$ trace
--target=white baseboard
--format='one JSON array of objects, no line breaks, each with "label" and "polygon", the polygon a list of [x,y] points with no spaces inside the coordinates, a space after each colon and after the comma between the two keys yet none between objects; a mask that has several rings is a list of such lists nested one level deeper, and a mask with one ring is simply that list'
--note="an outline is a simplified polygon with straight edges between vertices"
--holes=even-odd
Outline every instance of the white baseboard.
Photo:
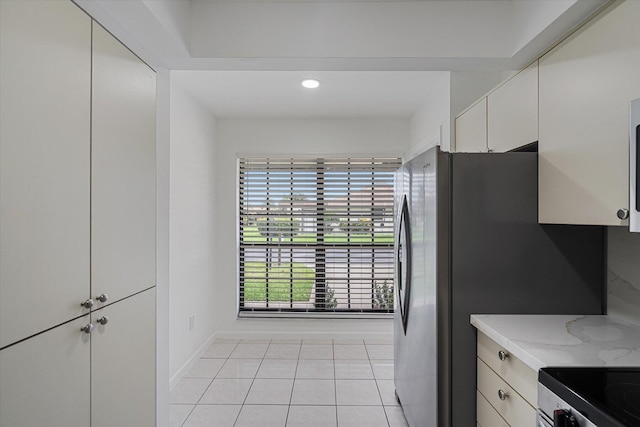
[{"label": "white baseboard", "polygon": [[176,373],[170,377],[169,387],[171,391],[178,382],[182,379],[195,363],[199,360],[202,355],[209,347],[218,335],[219,334],[215,333],[209,337],[198,349],[182,366],[182,367],[178,369]]}]

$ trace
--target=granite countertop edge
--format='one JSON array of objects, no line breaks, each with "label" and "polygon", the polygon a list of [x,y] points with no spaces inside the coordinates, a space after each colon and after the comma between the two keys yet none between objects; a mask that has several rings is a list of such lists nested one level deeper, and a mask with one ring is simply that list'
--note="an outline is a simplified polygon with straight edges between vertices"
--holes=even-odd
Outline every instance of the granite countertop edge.
[{"label": "granite countertop edge", "polygon": [[478,317],[486,315],[471,315],[471,324],[479,331],[483,333],[505,349],[508,352],[512,354],[530,367],[537,371],[541,368],[547,366],[544,361],[540,360],[524,349],[503,335],[498,331],[482,321],[482,317]]},{"label": "granite countertop edge", "polygon": [[612,316],[602,315],[507,315],[475,314],[470,316],[470,324],[501,346],[508,352],[522,361],[536,371],[545,366],[575,366],[640,367],[640,326],[625,321]]}]

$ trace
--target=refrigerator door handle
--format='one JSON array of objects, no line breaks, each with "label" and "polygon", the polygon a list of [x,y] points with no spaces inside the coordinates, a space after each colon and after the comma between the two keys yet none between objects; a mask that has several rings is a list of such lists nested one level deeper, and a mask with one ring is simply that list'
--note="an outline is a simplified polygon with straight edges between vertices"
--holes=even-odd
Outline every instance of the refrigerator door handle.
[{"label": "refrigerator door handle", "polygon": [[[629,225],[629,232],[640,232],[640,98],[630,102],[629,132],[630,130],[629,141],[629,163],[630,171],[629,184],[629,209],[620,209],[624,215],[628,211]],[[619,218],[626,219],[626,215],[622,218],[618,213]]]},{"label": "refrigerator door handle", "polygon": [[411,285],[411,260],[412,256],[410,222],[409,208],[406,195],[403,195],[400,213],[397,239],[398,245],[397,244],[396,262],[398,305],[401,315],[403,330],[406,336]]}]

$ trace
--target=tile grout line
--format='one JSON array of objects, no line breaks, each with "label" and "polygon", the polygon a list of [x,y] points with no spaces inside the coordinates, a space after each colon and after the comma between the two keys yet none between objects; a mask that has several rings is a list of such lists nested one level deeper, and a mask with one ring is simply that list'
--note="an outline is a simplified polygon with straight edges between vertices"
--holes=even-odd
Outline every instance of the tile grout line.
[{"label": "tile grout line", "polygon": [[387,423],[387,426],[390,426],[389,418],[387,414],[386,410],[384,406],[384,402],[381,391],[380,392],[380,387],[371,363],[371,356],[370,356],[368,347],[365,342],[365,351],[366,351],[369,362],[370,368],[371,368],[379,398],[380,398],[381,406],[384,415]]},{"label": "tile grout line", "polygon": [[[209,384],[204,390],[184,421],[181,425],[182,427],[187,422],[189,418],[193,413],[200,403],[201,400],[204,395],[210,387],[222,367],[226,362],[229,358],[228,356],[225,361],[225,362],[218,370],[214,376],[211,380]],[[237,346],[239,342],[237,343],[236,343],[234,347],[229,354],[229,357],[237,347]],[[199,357],[198,361],[204,358],[205,357]],[[215,342],[215,339],[212,344],[212,346]]]},{"label": "tile grout line", "polygon": [[295,387],[296,381],[297,373],[300,357],[302,346],[302,340],[301,340],[296,361],[296,366],[293,377],[293,381],[292,386],[289,402],[289,404],[287,408],[287,414],[285,418],[285,423],[284,427],[288,424],[288,418],[289,416],[292,403],[292,399]]},{"label": "tile grout line", "polygon": [[264,354],[263,355],[261,359],[260,365],[258,367],[245,396],[241,405],[240,410],[238,414],[234,423],[234,427],[237,423],[244,407],[249,394],[254,383],[265,359],[265,357],[272,340],[270,339]]},{"label": "tile grout line", "polygon": [[[243,400],[238,406],[240,407],[232,426],[236,426],[240,418],[242,411],[247,404],[247,400],[252,388],[255,384],[260,369],[264,367],[265,360],[295,360],[296,363],[293,375],[292,386],[283,427],[289,423],[290,410],[293,405],[293,397],[298,377],[302,352],[303,341],[301,339],[297,352],[297,358],[290,358],[292,359],[278,357],[272,358],[267,357],[270,349],[274,348],[274,343],[272,338],[267,341],[267,346],[261,358],[251,358],[260,362],[252,378],[251,383]],[[368,347],[363,340],[368,366],[371,370],[372,376],[376,386],[380,403],[376,405],[362,405],[371,407],[380,406],[383,411],[387,427],[391,426],[390,415],[387,411],[384,402],[378,376],[373,369],[373,360]],[[336,346],[351,344],[342,342],[338,343],[332,339],[331,344],[333,373],[334,391],[334,405],[312,404],[300,404],[304,406],[334,406],[335,422],[336,427],[339,425],[338,420],[338,406],[336,354]],[[218,369],[196,403],[186,416],[185,420],[180,425],[184,427],[198,406],[203,406],[202,399],[227,363],[232,360],[231,356],[237,349],[242,340],[238,340],[233,347],[233,348]],[[353,378],[348,381],[354,381],[359,379],[364,380],[367,378]],[[239,380],[241,375],[237,374],[233,379]],[[348,355],[345,355],[345,361],[349,361]],[[212,358],[207,358],[201,357],[199,360]],[[317,359],[308,359],[312,362]],[[218,405],[225,405],[221,403]]]},{"label": "tile grout line", "polygon": [[338,416],[338,402],[337,383],[336,366],[334,344],[335,346],[335,343],[333,339],[332,342],[333,357],[332,361],[334,373],[334,383],[335,405],[336,427],[339,425]]}]

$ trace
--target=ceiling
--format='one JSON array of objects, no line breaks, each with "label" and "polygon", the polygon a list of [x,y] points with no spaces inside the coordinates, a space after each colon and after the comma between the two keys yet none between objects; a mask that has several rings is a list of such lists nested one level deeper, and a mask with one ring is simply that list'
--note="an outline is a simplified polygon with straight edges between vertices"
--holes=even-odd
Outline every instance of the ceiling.
[{"label": "ceiling", "polygon": [[[321,72],[281,71],[173,71],[171,75],[173,81],[194,97],[216,117],[291,118],[338,118],[389,117],[408,118],[425,103],[426,96],[436,85],[445,83],[446,72],[420,72],[400,71],[384,72],[325,71]],[[322,85],[316,89],[306,89],[301,86],[301,80],[308,77],[319,79]]]},{"label": "ceiling", "polygon": [[[171,81],[181,86],[218,117],[410,117],[426,100],[429,93],[449,71],[498,73],[521,68],[610,0],[230,0],[74,0],[78,4],[154,68],[171,70]],[[317,77],[324,84],[315,91],[304,90],[298,83],[304,77]]]}]

